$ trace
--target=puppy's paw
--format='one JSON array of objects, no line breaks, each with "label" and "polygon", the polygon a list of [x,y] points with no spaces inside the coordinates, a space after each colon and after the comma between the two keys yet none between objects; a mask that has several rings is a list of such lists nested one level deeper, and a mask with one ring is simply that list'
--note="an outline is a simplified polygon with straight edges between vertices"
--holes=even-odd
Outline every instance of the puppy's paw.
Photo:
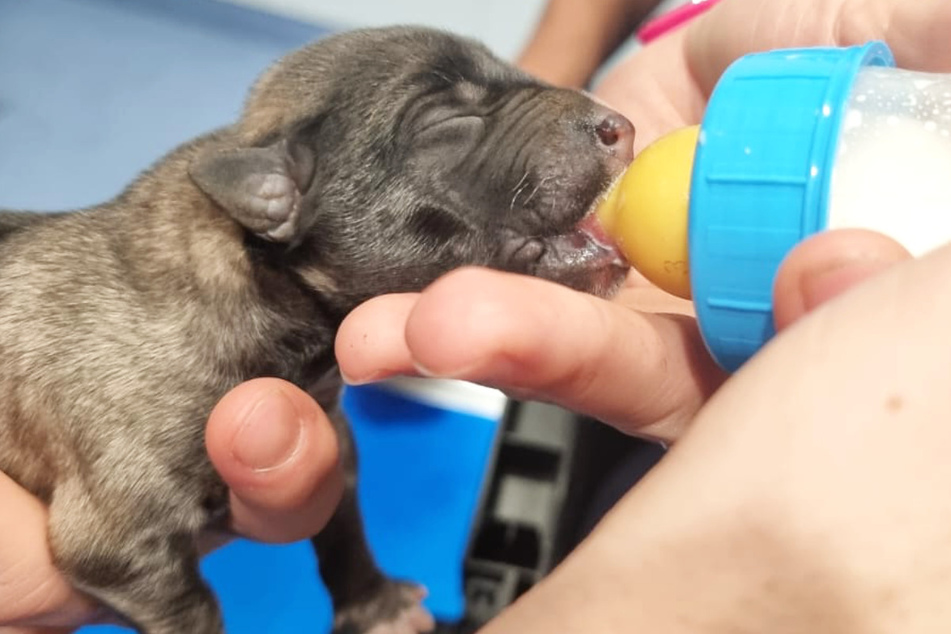
[{"label": "puppy's paw", "polygon": [[421,634],[435,629],[435,622],[431,614],[423,607],[422,602],[426,596],[426,589],[413,584],[388,580],[378,593],[368,601],[345,608],[335,618],[333,634]]}]

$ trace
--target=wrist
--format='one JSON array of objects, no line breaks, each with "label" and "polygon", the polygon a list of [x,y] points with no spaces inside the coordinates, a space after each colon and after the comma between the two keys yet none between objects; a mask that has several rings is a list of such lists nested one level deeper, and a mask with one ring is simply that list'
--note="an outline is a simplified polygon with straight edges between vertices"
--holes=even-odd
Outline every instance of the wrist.
[{"label": "wrist", "polygon": [[654,631],[669,634],[760,634],[764,632],[796,634],[852,634],[870,630],[871,603],[865,599],[867,587],[843,572],[843,562],[829,543],[818,538],[790,507],[776,502],[783,497],[765,486],[759,488],[713,481],[705,470],[703,480],[678,480],[687,464],[676,465],[679,471],[662,473],[669,466],[662,463],[658,470],[620,502],[599,527],[547,582],[550,596],[539,602],[548,610],[557,605],[556,612],[549,616],[559,632],[586,632],[585,623],[609,624],[597,630],[602,634],[624,634],[631,631]]},{"label": "wrist", "polygon": [[632,631],[659,632],[666,634],[851,634],[870,630],[858,628],[861,606],[844,593],[839,573],[807,547],[807,542],[796,537],[777,514],[764,514],[758,504],[732,508],[716,503],[677,503],[691,497],[663,495],[655,497],[647,490],[636,490],[621,501],[596,530],[560,567],[479,634],[541,634],[556,631],[566,634],[585,634],[596,629],[601,634],[627,634]]},{"label": "wrist", "polygon": [[[859,631],[850,626],[857,621],[842,590],[838,573],[787,528],[789,524],[776,513],[765,512],[760,504],[747,504],[730,507],[718,504],[704,513],[703,502],[698,509],[673,510],[667,518],[653,519],[653,510],[625,518],[621,508],[610,529],[614,538],[605,537],[602,545],[623,537],[639,539],[626,562],[608,548],[597,554],[602,567],[613,565],[615,578],[625,581],[623,588],[628,597],[627,605],[615,601],[614,622],[626,618],[634,607],[638,628],[672,634],[760,634],[764,632],[798,634],[854,634]],[[634,521],[643,528],[632,535]]]}]

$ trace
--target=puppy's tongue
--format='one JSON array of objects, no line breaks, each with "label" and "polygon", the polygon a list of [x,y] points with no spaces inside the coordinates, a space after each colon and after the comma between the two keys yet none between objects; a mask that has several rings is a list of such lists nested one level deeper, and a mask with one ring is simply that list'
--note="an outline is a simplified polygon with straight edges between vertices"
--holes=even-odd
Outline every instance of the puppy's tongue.
[{"label": "puppy's tongue", "polygon": [[595,211],[587,214],[575,227],[575,231],[579,234],[579,238],[589,240],[599,246],[615,255],[618,261],[626,263],[626,261],[619,249],[616,241],[608,234],[601,221],[598,213]]},{"label": "puppy's tongue", "polygon": [[596,212],[590,212],[576,225],[576,229],[586,234],[599,243],[604,246],[614,246],[614,241],[607,233],[600,220]]}]

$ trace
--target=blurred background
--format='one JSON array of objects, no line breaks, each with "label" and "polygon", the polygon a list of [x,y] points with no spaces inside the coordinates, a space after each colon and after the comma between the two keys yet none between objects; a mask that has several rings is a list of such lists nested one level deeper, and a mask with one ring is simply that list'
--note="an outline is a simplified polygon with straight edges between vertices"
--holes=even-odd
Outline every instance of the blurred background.
[{"label": "blurred background", "polygon": [[[441,27],[481,39],[505,59],[516,57],[544,7],[542,0],[141,0],[0,0],[0,208],[50,210],[86,207],[113,197],[139,172],[181,142],[235,119],[250,84],[271,62],[288,51],[334,31],[370,25],[413,23]],[[431,590],[427,603],[447,631],[462,631],[497,612],[551,568],[598,515],[588,507],[607,506],[588,484],[590,462],[598,463],[599,477],[615,478],[621,491],[629,479],[620,472],[605,475],[617,461],[653,461],[658,449],[603,435],[612,433],[544,404],[510,404],[499,392],[460,383],[403,381],[347,391],[345,402],[361,453],[360,494],[372,546],[387,572],[423,582]],[[266,547],[239,540],[205,559],[202,569],[220,597],[229,634],[326,631],[330,620],[329,606],[308,543]],[[101,634],[118,628],[97,627],[86,630]]]},{"label": "blurred background", "polygon": [[133,175],[183,140],[233,119],[250,84],[269,63],[285,52],[329,32],[354,27],[412,22],[440,27],[480,38],[507,59],[516,55],[542,9],[544,0],[473,0],[446,2],[435,0],[240,0],[234,3],[215,0],[0,0],[0,171],[0,205],[49,209],[93,204],[115,194]]},{"label": "blurred background", "polygon": [[236,3],[335,28],[351,26],[373,26],[404,23],[425,24],[478,38],[500,55],[510,59],[517,55],[544,7],[545,0],[358,0],[349,1],[329,0],[232,0]]}]

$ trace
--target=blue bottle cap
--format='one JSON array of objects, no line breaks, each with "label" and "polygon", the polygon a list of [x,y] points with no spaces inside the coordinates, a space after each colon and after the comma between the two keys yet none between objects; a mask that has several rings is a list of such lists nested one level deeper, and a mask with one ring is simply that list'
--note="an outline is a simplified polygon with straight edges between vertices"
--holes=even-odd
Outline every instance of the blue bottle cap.
[{"label": "blue bottle cap", "polygon": [[692,292],[702,336],[714,359],[725,369],[733,372],[773,336],[772,290],[775,276],[782,259],[797,243],[826,226],[828,194],[838,138],[853,82],[861,66],[895,66],[892,54],[884,43],[874,42],[858,47],[790,49],[750,55],[735,61],[720,79],[710,99],[700,131],[692,175],[688,235]]}]

